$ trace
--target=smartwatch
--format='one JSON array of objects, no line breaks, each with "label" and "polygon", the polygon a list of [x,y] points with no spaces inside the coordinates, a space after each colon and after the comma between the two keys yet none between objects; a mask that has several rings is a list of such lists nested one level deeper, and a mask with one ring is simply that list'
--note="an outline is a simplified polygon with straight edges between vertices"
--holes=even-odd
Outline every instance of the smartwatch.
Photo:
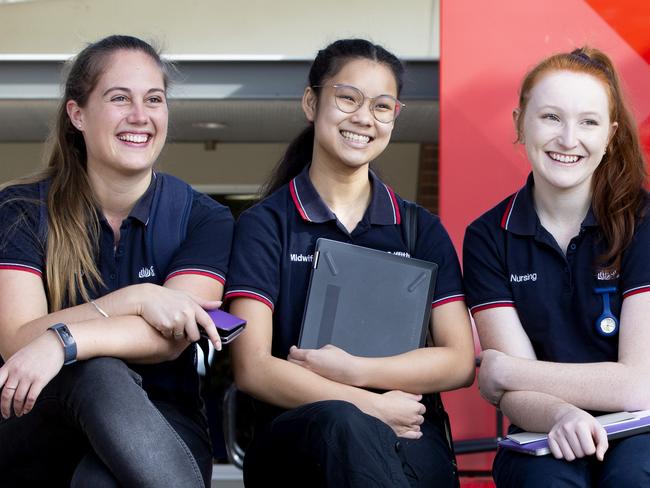
[{"label": "smartwatch", "polygon": [[65,323],[58,323],[48,328],[56,333],[63,346],[64,352],[64,365],[68,365],[77,361],[77,347],[74,338]]}]

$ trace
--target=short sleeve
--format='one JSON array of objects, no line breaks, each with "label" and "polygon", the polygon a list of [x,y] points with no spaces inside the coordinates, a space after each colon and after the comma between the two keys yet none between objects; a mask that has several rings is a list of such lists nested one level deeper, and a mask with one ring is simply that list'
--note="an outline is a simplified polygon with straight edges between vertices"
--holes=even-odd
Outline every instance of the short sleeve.
[{"label": "short sleeve", "polygon": [[624,298],[636,294],[650,291],[650,219],[647,215],[637,227],[632,241],[630,245],[624,253],[621,260],[620,281],[621,290]]},{"label": "short sleeve", "polygon": [[225,298],[229,300],[238,297],[252,298],[264,303],[273,310],[279,294],[281,273],[280,268],[282,250],[281,227],[277,216],[260,205],[242,213],[237,223]]},{"label": "short sleeve", "polygon": [[0,192],[0,269],[15,269],[33,273],[41,276],[45,266],[45,232],[40,232],[39,224],[41,203],[39,199],[37,184],[10,187]]},{"label": "short sleeve", "polygon": [[488,218],[484,216],[469,226],[466,231],[463,247],[463,268],[468,307],[473,314],[484,309],[507,306],[514,307],[514,301],[507,273],[504,239],[505,239],[504,231],[499,227],[498,222],[490,222]]},{"label": "short sleeve", "polygon": [[446,230],[438,217],[432,214],[422,207],[418,207],[418,235],[415,258],[435,262],[438,266],[438,270],[432,306],[436,307],[452,301],[464,300],[463,284],[460,266],[456,251]]},{"label": "short sleeve", "polygon": [[166,276],[166,280],[181,274],[197,274],[207,276],[217,280],[223,284],[227,273],[234,229],[234,221],[229,209],[206,196],[194,191],[192,208],[188,222],[186,237],[172,259]]}]

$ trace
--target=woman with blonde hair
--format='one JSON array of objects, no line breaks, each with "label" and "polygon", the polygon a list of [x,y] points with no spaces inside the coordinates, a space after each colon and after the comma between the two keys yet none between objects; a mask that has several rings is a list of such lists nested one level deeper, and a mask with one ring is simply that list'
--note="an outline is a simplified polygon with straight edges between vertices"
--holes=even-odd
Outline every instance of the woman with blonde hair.
[{"label": "woman with blonde hair", "polygon": [[229,256],[233,223],[229,211],[175,178],[152,170],[167,137],[167,65],[147,42],[130,36],[111,36],[89,45],[72,60],[56,121],[48,167],[36,177],[11,184],[0,193],[0,353],[6,362],[0,369],[0,483],[4,486],[48,485],[97,486],[210,486],[212,457],[195,365],[199,328],[203,329],[218,350],[221,343],[206,309],[219,307]]}]

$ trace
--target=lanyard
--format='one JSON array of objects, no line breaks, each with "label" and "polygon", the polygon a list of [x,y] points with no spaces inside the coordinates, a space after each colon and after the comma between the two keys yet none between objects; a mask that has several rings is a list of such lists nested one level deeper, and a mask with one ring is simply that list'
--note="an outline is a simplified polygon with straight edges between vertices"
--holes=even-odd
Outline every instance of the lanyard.
[{"label": "lanyard", "polygon": [[607,337],[615,335],[618,331],[619,324],[618,320],[611,311],[610,304],[610,293],[616,293],[616,287],[613,287],[598,287],[594,288],[595,293],[600,294],[603,302],[603,310],[600,316],[596,319],[595,326],[597,332],[601,335]]}]

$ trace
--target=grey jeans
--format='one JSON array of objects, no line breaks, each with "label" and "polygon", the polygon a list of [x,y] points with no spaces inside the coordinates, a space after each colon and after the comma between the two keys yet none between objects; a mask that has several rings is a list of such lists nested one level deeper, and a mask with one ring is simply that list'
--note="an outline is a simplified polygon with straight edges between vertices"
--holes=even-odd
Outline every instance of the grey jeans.
[{"label": "grey jeans", "polygon": [[46,386],[29,414],[0,421],[0,485],[5,486],[34,486],[113,487],[117,486],[158,487],[209,487],[212,465],[211,448],[205,420],[201,412],[182,411],[175,405],[151,402],[140,384],[140,377],[122,361],[114,358],[97,358],[63,367],[60,373]]}]

